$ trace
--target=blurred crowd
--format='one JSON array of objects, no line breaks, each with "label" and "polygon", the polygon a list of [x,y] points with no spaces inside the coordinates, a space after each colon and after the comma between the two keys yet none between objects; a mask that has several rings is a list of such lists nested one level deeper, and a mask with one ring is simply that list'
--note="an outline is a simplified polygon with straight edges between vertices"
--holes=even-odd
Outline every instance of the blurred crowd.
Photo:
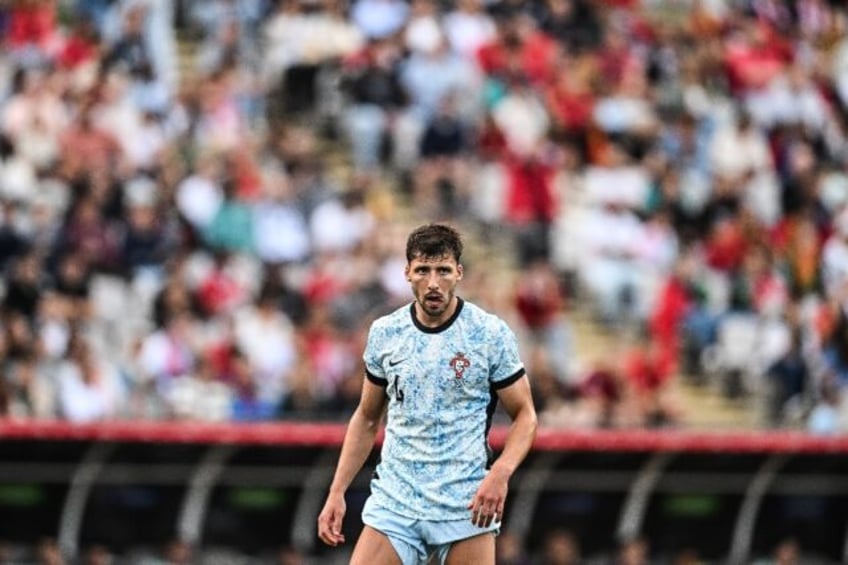
[{"label": "blurred crowd", "polygon": [[[544,423],[565,426],[662,426],[685,422],[687,407],[676,404],[668,389],[682,375],[733,396],[758,398],[763,423],[833,434],[848,429],[848,212],[848,9],[838,0],[310,0],[13,0],[0,4],[0,265],[2,271],[0,413],[11,418],[62,418],[76,422],[131,418],[248,421],[288,418],[345,418],[357,402],[363,372],[361,354],[370,321],[411,299],[403,274],[405,236],[411,226],[432,220],[452,221],[466,232],[470,247],[461,294],[506,317],[519,335]],[[575,349],[571,314],[577,304],[615,337],[615,349],[595,355]]]}]

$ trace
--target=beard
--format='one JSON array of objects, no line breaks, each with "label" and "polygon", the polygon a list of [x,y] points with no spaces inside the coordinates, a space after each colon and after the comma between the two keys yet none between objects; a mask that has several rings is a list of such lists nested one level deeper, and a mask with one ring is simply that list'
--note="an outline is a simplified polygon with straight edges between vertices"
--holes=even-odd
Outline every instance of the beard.
[{"label": "beard", "polygon": [[452,301],[453,296],[452,292],[445,295],[425,294],[418,299],[418,302],[422,309],[429,317],[436,318],[445,313]]}]

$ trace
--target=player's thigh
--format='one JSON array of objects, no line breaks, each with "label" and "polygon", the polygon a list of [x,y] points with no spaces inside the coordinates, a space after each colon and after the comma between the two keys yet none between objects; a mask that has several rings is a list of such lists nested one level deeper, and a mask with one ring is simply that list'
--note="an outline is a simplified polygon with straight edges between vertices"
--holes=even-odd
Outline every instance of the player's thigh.
[{"label": "player's thigh", "polygon": [[402,565],[402,562],[387,536],[367,525],[363,528],[355,547],[350,561],[350,565]]},{"label": "player's thigh", "polygon": [[494,565],[495,561],[495,534],[488,532],[455,542],[454,542],[447,554],[445,565]]}]

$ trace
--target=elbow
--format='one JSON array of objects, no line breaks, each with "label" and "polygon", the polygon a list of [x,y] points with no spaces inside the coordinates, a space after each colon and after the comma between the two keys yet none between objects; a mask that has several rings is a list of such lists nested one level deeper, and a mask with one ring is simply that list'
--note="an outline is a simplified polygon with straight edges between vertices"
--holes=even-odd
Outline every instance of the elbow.
[{"label": "elbow", "polygon": [[527,434],[529,437],[531,442],[535,440],[538,430],[539,424],[537,412],[531,404],[524,412],[524,423]]},{"label": "elbow", "polygon": [[369,418],[365,420],[365,426],[368,432],[374,434],[378,432],[381,423],[380,419],[373,418]]},{"label": "elbow", "polygon": [[528,425],[531,439],[535,440],[539,427],[539,423],[537,414],[535,410],[531,410]]},{"label": "elbow", "polygon": [[382,418],[382,413],[375,413],[359,409],[354,415],[354,419],[362,429],[369,433],[376,434],[381,424]]}]

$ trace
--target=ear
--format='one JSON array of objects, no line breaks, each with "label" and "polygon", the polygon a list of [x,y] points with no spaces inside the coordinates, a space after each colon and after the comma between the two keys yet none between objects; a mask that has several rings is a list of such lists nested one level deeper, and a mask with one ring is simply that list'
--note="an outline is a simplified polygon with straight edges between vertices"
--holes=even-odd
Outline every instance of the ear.
[{"label": "ear", "polygon": [[457,264],[457,281],[462,280],[464,271],[464,268],[462,264]]},{"label": "ear", "polygon": [[410,271],[410,267],[409,263],[407,263],[404,268],[404,275],[407,280],[407,281],[411,282]]}]

